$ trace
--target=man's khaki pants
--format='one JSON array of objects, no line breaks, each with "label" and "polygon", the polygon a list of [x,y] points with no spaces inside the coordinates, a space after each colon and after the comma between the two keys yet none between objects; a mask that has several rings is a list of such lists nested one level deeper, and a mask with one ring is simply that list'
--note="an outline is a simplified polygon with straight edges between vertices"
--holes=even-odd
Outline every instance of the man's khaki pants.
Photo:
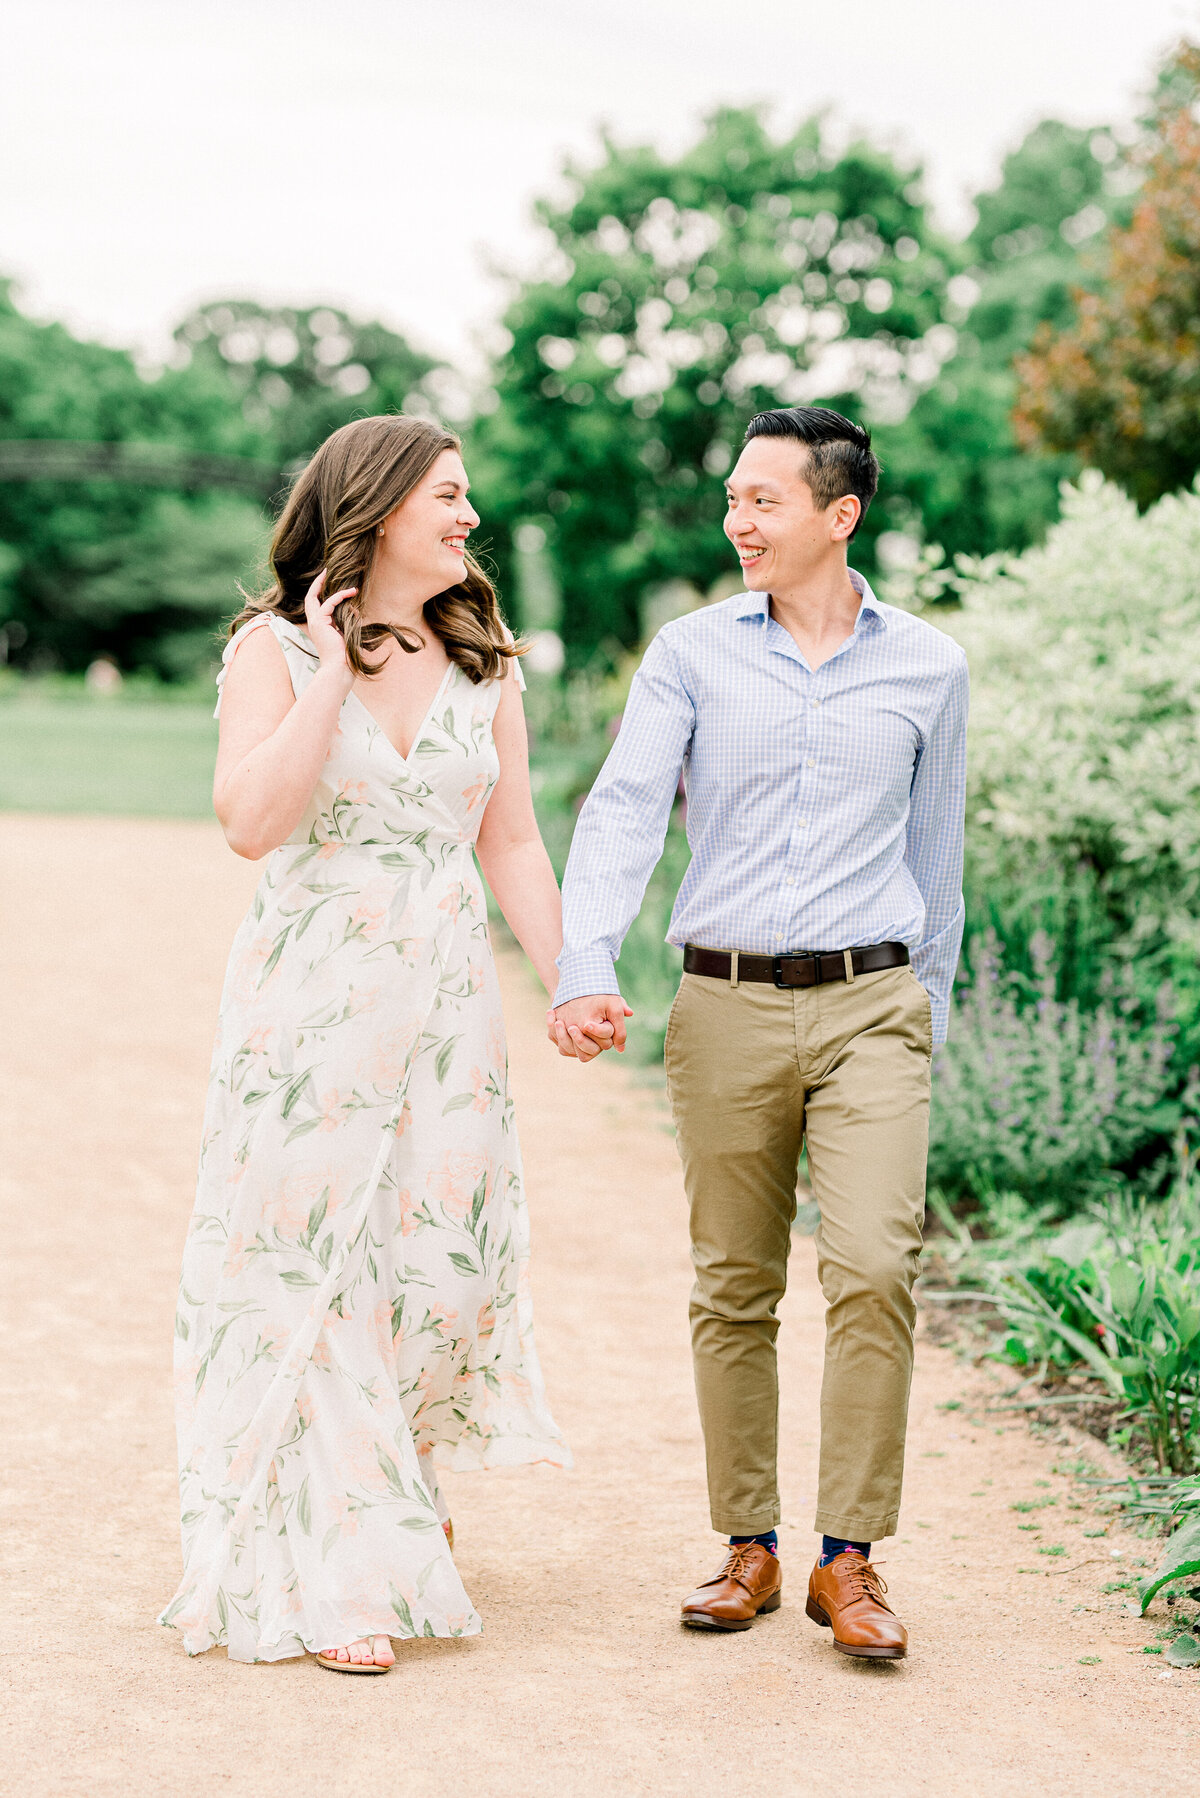
[{"label": "man's khaki pants", "polygon": [[819,1276],[828,1307],[823,1385],[817,1531],[868,1542],[895,1533],[901,1488],[916,1309],[911,1294],[922,1243],[930,1087],[931,1023],[928,996],[907,965],[801,990],[685,974],[666,1031],[666,1068],[690,1208],[694,1287],[690,1311],[696,1386],[704,1435],[713,1528],[725,1535],[756,1535],[778,1524],[776,1310],[784,1291],[801,1147],[806,1144],[810,1179],[821,1217],[817,1240]]}]

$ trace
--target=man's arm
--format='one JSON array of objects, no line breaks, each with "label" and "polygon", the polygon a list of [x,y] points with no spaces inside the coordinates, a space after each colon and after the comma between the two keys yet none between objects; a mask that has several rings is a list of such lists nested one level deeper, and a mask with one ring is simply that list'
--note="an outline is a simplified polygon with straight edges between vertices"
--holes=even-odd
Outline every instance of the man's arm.
[{"label": "man's arm", "polygon": [[912,784],[905,860],[926,906],[923,939],[912,955],[913,970],[930,995],[934,1043],[946,1040],[951,993],[962,939],[965,911],[962,892],[968,693],[968,674],[965,657],[951,670],[942,706],[919,753]]},{"label": "man's arm", "polygon": [[623,939],[641,904],[649,877],[661,854],[671,808],[695,724],[694,704],[684,685],[673,649],[660,633],[650,645],[632,685],[618,736],[582,810],[575,830],[563,885],[563,949],[558,961],[560,977],[553,1003],[556,1009],[582,996],[618,994],[614,965]]}]

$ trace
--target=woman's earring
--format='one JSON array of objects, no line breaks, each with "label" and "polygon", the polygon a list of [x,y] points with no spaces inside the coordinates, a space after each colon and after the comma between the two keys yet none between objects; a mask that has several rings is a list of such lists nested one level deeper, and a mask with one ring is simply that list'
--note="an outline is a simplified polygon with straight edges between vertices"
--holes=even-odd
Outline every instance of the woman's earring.
[{"label": "woman's earring", "polygon": [[378,528],[377,533],[379,536],[383,536],[385,533],[385,527],[381,524]]}]

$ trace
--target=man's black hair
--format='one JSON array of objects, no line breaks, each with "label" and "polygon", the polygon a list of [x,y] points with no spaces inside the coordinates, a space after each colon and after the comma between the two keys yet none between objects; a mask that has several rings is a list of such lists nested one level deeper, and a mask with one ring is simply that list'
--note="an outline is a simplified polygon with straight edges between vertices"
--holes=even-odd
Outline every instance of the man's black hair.
[{"label": "man's black hair", "polygon": [[872,450],[870,432],[831,409],[820,407],[800,407],[765,411],[755,416],[746,429],[745,442],[757,437],[794,438],[809,449],[803,477],[811,488],[815,508],[822,511],[847,494],[856,495],[862,507],[855,531],[877,490],[881,467]]}]

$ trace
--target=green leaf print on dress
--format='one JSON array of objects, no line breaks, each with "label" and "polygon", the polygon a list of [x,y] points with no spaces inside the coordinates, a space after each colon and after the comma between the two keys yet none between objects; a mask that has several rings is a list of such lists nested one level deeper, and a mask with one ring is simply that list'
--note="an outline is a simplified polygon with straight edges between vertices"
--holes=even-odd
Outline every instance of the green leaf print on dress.
[{"label": "green leaf print on dress", "polygon": [[[528,1232],[520,1159],[508,1091],[503,1021],[473,844],[499,769],[491,728],[500,685],[475,686],[452,666],[406,761],[351,693],[307,817],[270,859],[230,955],[214,1052],[195,1206],[185,1252],[175,1342],[184,1578],[160,1620],[180,1629],[189,1654],[223,1643],[236,1660],[276,1660],[373,1634],[459,1636],[480,1628],[439,1525],[429,1460],[457,1469],[570,1460],[547,1407],[535,1350],[527,1278]],[[250,630],[271,628],[299,693],[317,666],[307,635],[275,616],[249,622],[226,649],[226,664]]]}]

